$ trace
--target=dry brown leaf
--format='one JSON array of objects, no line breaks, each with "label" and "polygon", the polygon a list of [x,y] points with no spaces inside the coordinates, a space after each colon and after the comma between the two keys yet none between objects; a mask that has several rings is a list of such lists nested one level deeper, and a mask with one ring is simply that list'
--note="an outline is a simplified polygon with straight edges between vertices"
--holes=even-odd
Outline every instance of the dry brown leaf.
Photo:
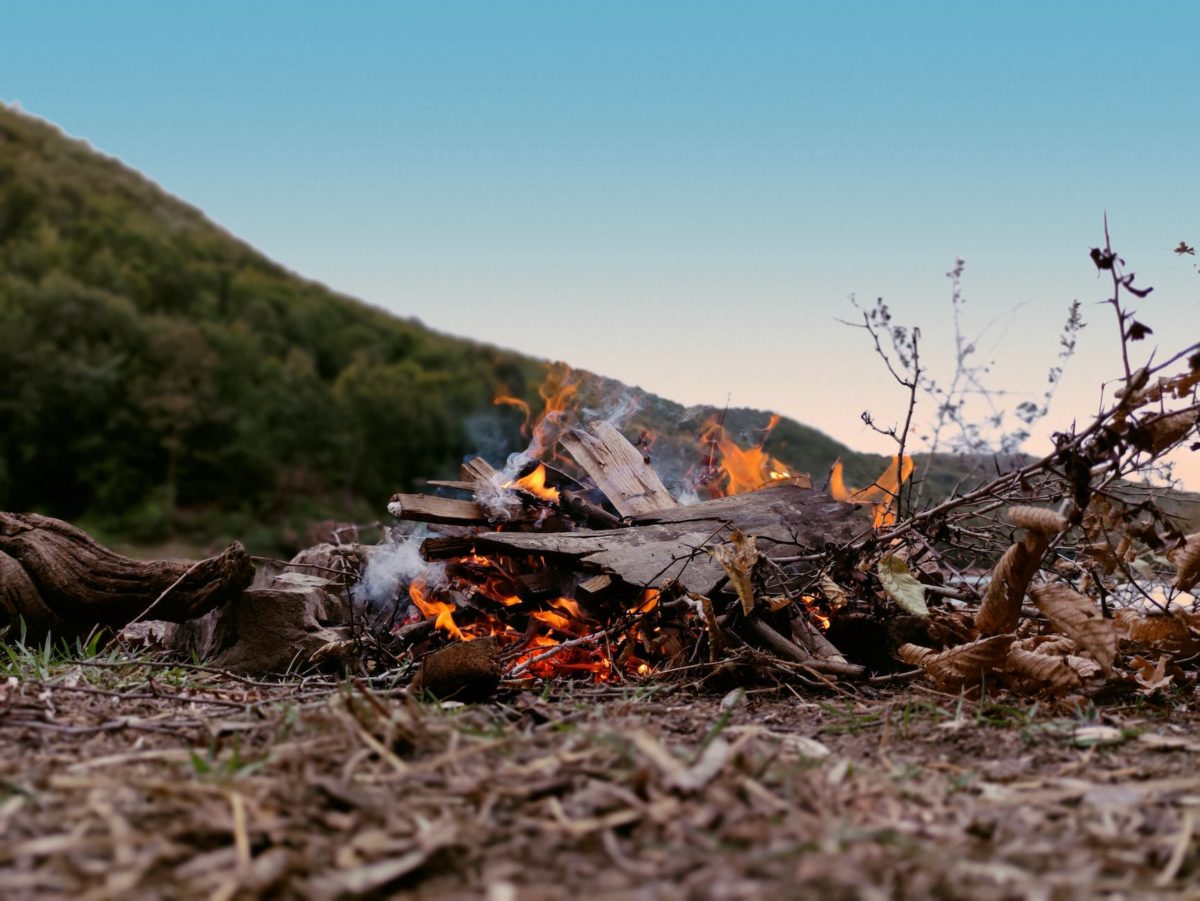
[{"label": "dry brown leaf", "polygon": [[1200,651],[1200,645],[1192,633],[1189,623],[1180,616],[1169,614],[1144,615],[1134,610],[1124,609],[1116,611],[1115,621],[1119,630],[1131,641],[1173,654],[1190,654]]},{"label": "dry brown leaf", "polygon": [[819,581],[819,587],[832,608],[836,609],[846,605],[849,601],[848,595],[845,589],[827,575],[822,575]]},{"label": "dry brown leaf", "polygon": [[975,626],[981,635],[1005,634],[1016,630],[1020,617],[1020,609],[1027,586],[1037,571],[1048,544],[1048,539],[1042,532],[1030,530],[1024,540],[1011,546],[993,569],[992,578],[975,619]]},{"label": "dry brown leaf", "polygon": [[1117,652],[1117,635],[1112,621],[1104,619],[1094,602],[1089,598],[1060,583],[1032,587],[1030,594],[1038,608],[1056,630],[1071,639],[1098,662],[1106,674],[1110,671]]},{"label": "dry brown leaf", "polygon": [[1149,442],[1149,449],[1156,454],[1167,450],[1186,437],[1196,426],[1200,411],[1194,410],[1183,410],[1177,412],[1157,417],[1146,424]]},{"label": "dry brown leaf", "polygon": [[1181,591],[1190,591],[1200,579],[1200,532],[1187,537],[1184,544],[1170,555],[1170,559],[1177,569],[1176,577],[1173,583],[1173,587]]},{"label": "dry brown leaf", "polygon": [[1011,523],[1015,526],[1040,532],[1050,535],[1057,534],[1066,530],[1068,526],[1068,520],[1062,514],[1045,508],[1023,505],[1008,507],[1007,515]]},{"label": "dry brown leaf", "polygon": [[1169,686],[1175,676],[1166,672],[1170,657],[1163,654],[1156,663],[1152,663],[1148,660],[1140,656],[1135,656],[1131,662],[1135,675],[1135,679],[1142,688],[1138,690],[1143,693],[1149,694]]},{"label": "dry brown leaf", "polygon": [[1001,667],[1006,659],[1013,639],[1013,635],[994,635],[938,652],[931,649],[912,644],[902,645],[897,651],[897,656],[906,663],[922,667],[940,686],[953,688],[980,683],[987,674]]},{"label": "dry brown leaf", "polygon": [[724,569],[736,591],[742,604],[744,615],[749,616],[753,611],[755,602],[751,580],[751,575],[759,556],[755,538],[733,529],[729,542],[709,548],[710,554]]},{"label": "dry brown leaf", "polygon": [[1008,663],[1010,670],[1037,683],[1042,688],[1055,693],[1062,693],[1078,689],[1101,672],[1101,667],[1093,660],[1076,656],[1054,656],[1013,648],[1008,653]]}]

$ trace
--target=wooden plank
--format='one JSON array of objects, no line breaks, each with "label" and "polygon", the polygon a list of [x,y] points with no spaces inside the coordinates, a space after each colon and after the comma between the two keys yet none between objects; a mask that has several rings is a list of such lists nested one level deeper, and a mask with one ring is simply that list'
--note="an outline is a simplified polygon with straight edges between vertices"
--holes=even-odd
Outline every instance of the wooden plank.
[{"label": "wooden plank", "polygon": [[562,445],[595,482],[621,516],[635,516],[678,506],[677,501],[673,498],[642,454],[610,423],[602,421],[590,424],[588,432],[578,429],[570,431],[559,440]]},{"label": "wooden plank", "polygon": [[486,525],[489,520],[483,509],[473,501],[439,497],[430,495],[401,493],[393,496],[388,505],[388,511],[401,520],[450,525]]},{"label": "wooden plank", "polygon": [[615,580],[608,574],[602,573],[583,580],[576,588],[574,595],[578,598],[591,599],[595,598],[610,588]]},{"label": "wooden plank", "polygon": [[[782,486],[770,490],[711,501],[660,513],[664,521],[639,524],[629,528],[604,531],[583,530],[571,533],[485,533],[475,536],[474,545],[479,553],[532,553],[558,557],[562,565],[614,575],[630,585],[661,588],[673,580],[699,594],[709,594],[726,578],[723,568],[709,557],[706,548],[722,541],[732,527],[757,538],[760,553],[769,556],[788,556],[832,542],[847,542],[869,528],[869,516],[858,506],[836,503],[821,493],[794,486]],[[422,547],[427,559],[432,559],[430,541]]]}]

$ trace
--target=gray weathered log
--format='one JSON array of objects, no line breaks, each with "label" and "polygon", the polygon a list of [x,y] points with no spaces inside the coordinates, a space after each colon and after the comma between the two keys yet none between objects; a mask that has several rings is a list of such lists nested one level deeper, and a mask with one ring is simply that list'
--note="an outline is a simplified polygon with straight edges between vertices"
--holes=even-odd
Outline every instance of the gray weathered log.
[{"label": "gray weathered log", "polygon": [[11,625],[23,620],[29,637],[53,636],[67,638],[86,635],[99,626],[115,630],[149,612],[149,618],[177,622],[199,617],[237,595],[254,579],[254,566],[242,545],[235,543],[219,555],[199,561],[137,561],[118,554],[95,541],[89,534],[65,522],[41,515],[0,513],[0,624]]}]

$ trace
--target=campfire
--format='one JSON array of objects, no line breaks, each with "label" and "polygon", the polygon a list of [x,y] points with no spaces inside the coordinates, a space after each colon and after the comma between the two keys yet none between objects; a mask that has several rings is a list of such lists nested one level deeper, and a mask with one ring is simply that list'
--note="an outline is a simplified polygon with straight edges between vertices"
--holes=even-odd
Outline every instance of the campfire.
[{"label": "campfire", "polygon": [[869,489],[847,491],[839,464],[833,471],[832,497],[814,489],[809,475],[794,473],[765,449],[779,418],[773,415],[756,442],[744,447],[729,434],[720,417],[709,418],[696,436],[693,462],[669,487],[655,467],[655,436],[643,433],[632,442],[608,418],[589,418],[578,406],[579,384],[571,370],[556,366],[541,391],[542,409],[536,416],[521,399],[501,394],[495,402],[519,409],[530,445],[499,471],[480,457],[463,464],[460,480],[428,482],[438,494],[395,494],[387,508],[402,523],[418,526],[374,550],[368,567],[389,568],[392,555],[407,554],[419,542],[420,561],[393,580],[391,597],[373,598],[392,631],[427,636],[424,652],[440,643],[493,642],[501,676],[511,679],[580,677],[603,683],[644,679],[716,659],[731,649],[760,647],[819,672],[861,672],[823,635],[844,596],[821,586],[835,583],[810,560],[810,549],[854,540],[894,520],[893,498],[912,470],[911,458],[895,462]]}]

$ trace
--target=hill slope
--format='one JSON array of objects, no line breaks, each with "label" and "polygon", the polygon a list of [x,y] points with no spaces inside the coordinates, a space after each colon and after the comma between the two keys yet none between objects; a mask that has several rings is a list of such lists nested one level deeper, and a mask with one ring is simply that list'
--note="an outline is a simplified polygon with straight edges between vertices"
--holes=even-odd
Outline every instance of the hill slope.
[{"label": "hill slope", "polygon": [[[500,391],[535,401],[545,364],[514,353],[443,335],[331,291],[283,269],[135,172],[35,119],[0,106],[0,379],[0,509],[38,510],[95,524],[110,536],[152,541],[182,530],[201,535],[252,534],[259,523],[274,531],[258,537],[275,544],[279,526],[321,516],[373,515],[390,492],[429,477],[450,475],[464,456],[484,449],[498,456],[520,447],[519,417],[491,403]],[[857,456],[817,431],[785,420],[772,439],[771,452],[798,470],[822,471],[838,454],[848,459],[849,477],[869,478],[878,462]],[[697,427],[709,411],[692,412],[658,398],[647,398],[636,425],[674,435]],[[765,413],[730,411],[730,424],[747,431],[762,427]],[[603,381],[612,394],[628,391],[618,383]]]}]

